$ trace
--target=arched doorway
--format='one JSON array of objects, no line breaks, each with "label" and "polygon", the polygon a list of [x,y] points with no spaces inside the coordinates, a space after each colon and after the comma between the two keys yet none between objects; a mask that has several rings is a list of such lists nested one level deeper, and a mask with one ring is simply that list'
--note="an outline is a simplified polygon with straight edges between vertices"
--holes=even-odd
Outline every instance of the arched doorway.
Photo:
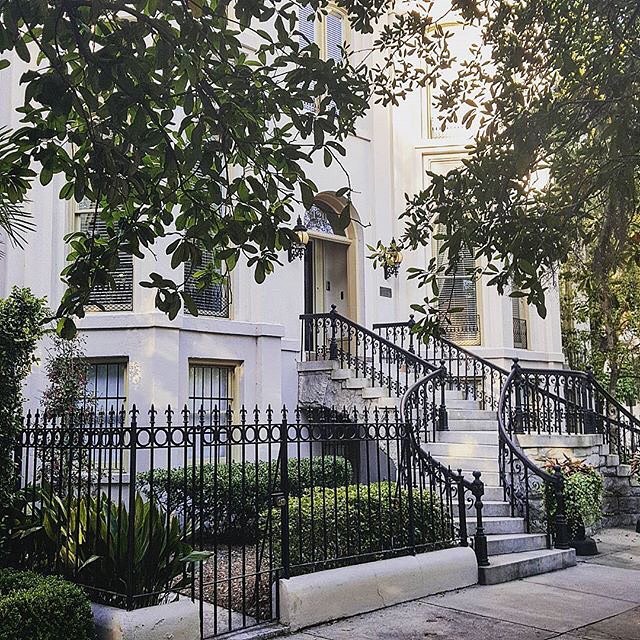
[{"label": "arched doorway", "polygon": [[325,313],[331,309],[331,305],[336,305],[337,312],[357,321],[358,311],[356,277],[357,251],[357,241],[352,221],[345,229],[339,218],[345,203],[333,194],[325,192],[318,194],[313,204],[305,214],[304,223],[308,230],[310,238],[305,257],[304,298],[305,313]]}]

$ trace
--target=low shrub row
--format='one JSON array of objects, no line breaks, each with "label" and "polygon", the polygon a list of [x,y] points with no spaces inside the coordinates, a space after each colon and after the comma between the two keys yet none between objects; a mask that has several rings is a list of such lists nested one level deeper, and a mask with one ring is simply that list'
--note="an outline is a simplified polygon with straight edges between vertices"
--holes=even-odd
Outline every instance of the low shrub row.
[{"label": "low shrub row", "polygon": [[[364,559],[376,559],[382,552],[407,550],[412,543],[421,548],[440,548],[452,543],[452,521],[441,500],[429,491],[414,491],[411,501],[407,489],[393,482],[383,482],[366,485],[354,485],[332,489],[317,488],[289,500],[289,515],[290,561],[295,573],[302,573],[326,566],[336,566],[360,562]],[[272,530],[279,531],[281,526],[281,511],[273,508],[270,514]],[[275,563],[282,563],[281,537],[273,536]],[[410,536],[410,504],[413,504],[413,542]]]},{"label": "low shrub row", "polygon": [[94,638],[92,612],[88,598],[81,588],[54,576],[42,576],[35,573],[18,571],[13,569],[0,569],[0,640],[89,640]]},{"label": "low shrub row", "polygon": [[[271,496],[280,490],[280,473],[276,460],[254,463],[208,464],[140,473],[136,479],[137,488],[147,498],[153,497],[172,512],[201,514],[204,535],[220,541],[234,544],[254,542],[258,535],[258,515],[269,507]],[[304,491],[313,487],[338,487],[346,485],[351,480],[352,470],[349,461],[337,456],[316,456],[308,458],[289,460],[287,469],[289,492],[291,496],[300,496]]]}]

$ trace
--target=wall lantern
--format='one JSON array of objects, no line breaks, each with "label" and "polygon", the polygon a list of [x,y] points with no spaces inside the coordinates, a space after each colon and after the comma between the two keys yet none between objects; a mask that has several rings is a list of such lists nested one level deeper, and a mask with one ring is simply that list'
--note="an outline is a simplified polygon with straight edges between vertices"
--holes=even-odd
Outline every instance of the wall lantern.
[{"label": "wall lantern", "polygon": [[296,224],[293,230],[296,236],[296,240],[293,241],[289,249],[289,262],[292,262],[296,259],[303,259],[305,255],[307,245],[309,241],[309,236],[308,231],[302,222],[301,218],[298,216]]},{"label": "wall lantern", "polygon": [[397,278],[403,258],[402,253],[394,238],[392,239],[390,244],[385,253],[383,267],[385,279],[390,279],[392,276]]}]

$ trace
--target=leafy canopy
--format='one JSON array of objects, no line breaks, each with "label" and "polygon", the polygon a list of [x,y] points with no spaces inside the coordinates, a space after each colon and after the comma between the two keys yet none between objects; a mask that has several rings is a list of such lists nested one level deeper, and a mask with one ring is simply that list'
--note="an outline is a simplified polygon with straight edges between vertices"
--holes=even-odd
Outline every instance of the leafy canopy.
[{"label": "leafy canopy", "polygon": [[[345,154],[342,142],[368,107],[371,87],[384,80],[397,61],[393,53],[368,66],[348,51],[342,60],[322,59],[318,45],[305,40],[298,30],[298,5],[288,1],[160,0],[0,0],[0,53],[13,52],[29,66],[20,79],[25,91],[21,127],[12,133],[10,150],[0,149],[0,185],[3,195],[9,170],[19,178],[10,202],[21,203],[34,176],[45,186],[58,176],[62,181],[61,198],[94,202],[94,219],[107,225],[107,234],[97,235],[94,227],[68,235],[69,262],[62,275],[67,288],[57,313],[62,333],[74,333],[70,315],[82,317],[93,287],[115,287],[112,274],[121,251],[141,258],[147,251],[166,250],[174,270],[187,262],[199,267],[204,249],[214,253],[214,264],[197,272],[202,287],[243,259],[254,272],[257,283],[263,282],[294,238],[290,223],[296,202],[309,206],[317,189],[305,170],[319,153],[327,166]],[[174,318],[182,304],[197,312],[181,281],[168,274],[153,273],[143,285],[156,291],[156,306]],[[340,0],[354,32],[367,33],[392,4],[389,0]],[[384,27],[378,43],[393,41],[413,19],[400,16],[395,27]],[[327,13],[328,0],[305,0],[319,16]],[[395,99],[395,89],[392,85],[379,91],[379,100]],[[0,68],[9,66],[9,57],[0,60]]]},{"label": "leafy canopy", "polygon": [[[410,276],[437,295],[437,278],[444,269],[454,273],[464,250],[471,250],[479,261],[476,275],[485,274],[488,283],[515,296],[526,296],[542,316],[546,315],[545,292],[554,281],[555,269],[575,251],[589,246],[588,291],[599,292],[607,275],[624,264],[639,263],[638,242],[628,242],[636,237],[640,156],[640,11],[636,0],[547,0],[456,0],[452,3],[465,24],[478,30],[478,41],[451,80],[441,79],[435,88],[436,105],[449,122],[457,121],[479,130],[461,167],[443,176],[432,174],[427,189],[407,199],[405,245],[413,248],[427,244],[438,231],[442,237],[442,249],[450,259],[438,267],[435,259],[423,269],[412,269]],[[413,306],[429,320],[435,298],[428,292],[424,304]],[[467,107],[460,118],[460,104]]]}]

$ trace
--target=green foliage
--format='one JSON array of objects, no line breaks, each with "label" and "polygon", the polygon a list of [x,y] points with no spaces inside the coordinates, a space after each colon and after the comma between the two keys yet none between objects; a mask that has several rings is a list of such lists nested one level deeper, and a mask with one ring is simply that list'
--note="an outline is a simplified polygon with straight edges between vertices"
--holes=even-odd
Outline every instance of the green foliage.
[{"label": "green foliage", "polygon": [[[564,487],[565,507],[570,536],[574,538],[579,535],[582,529],[596,525],[602,517],[603,480],[601,475],[597,469],[583,462],[571,460],[567,460],[560,464],[564,480]],[[553,524],[556,514],[556,502],[554,492],[547,487],[545,494],[545,503],[548,516]],[[547,465],[548,470],[552,467]]]},{"label": "green foliage", "polygon": [[632,475],[637,479],[640,480],[640,451],[636,451],[631,457],[630,461],[631,471]]},{"label": "green foliage", "polygon": [[[432,92],[441,119],[468,127],[472,141],[460,167],[443,176],[429,173],[426,189],[409,198],[404,218],[407,224],[402,243],[411,249],[431,245],[437,228],[442,230],[441,250],[447,259],[441,270],[435,259],[424,268],[412,268],[410,276],[426,289],[423,324],[428,324],[437,300],[437,283],[445,270],[452,275],[467,250],[475,256],[487,283],[503,293],[513,290],[546,315],[545,292],[556,283],[557,267],[573,254],[583,263],[581,289],[606,317],[616,304],[607,287],[608,276],[640,263],[640,245],[637,240],[640,175],[640,138],[636,132],[640,105],[640,56],[636,45],[640,38],[640,17],[635,0],[603,2],[596,0],[457,1],[453,2],[470,34],[476,29],[477,43],[448,77],[439,74]],[[420,61],[406,88],[416,88],[425,80],[419,76]],[[427,61],[432,52],[417,46],[416,57]],[[609,332],[606,319],[599,325]]]},{"label": "green foliage", "polygon": [[[253,463],[210,464],[165,470],[157,470],[137,474],[136,486],[148,499],[153,494],[158,502],[168,507],[170,511],[179,513],[192,506],[201,513],[205,534],[219,540],[235,543],[254,541],[258,531],[258,515],[269,506],[272,494],[280,491],[280,474],[275,461],[262,461],[257,464]],[[291,495],[300,496],[305,489],[312,487],[333,487],[345,485],[350,480],[352,471],[350,463],[343,458],[332,456],[288,460],[289,491]]]},{"label": "green foliage", "polygon": [[14,471],[13,456],[22,413],[22,384],[34,361],[34,352],[38,341],[42,333],[42,326],[45,316],[45,307],[44,300],[34,297],[28,289],[13,288],[11,293],[6,299],[0,300],[0,542],[3,538],[5,513],[14,485]]},{"label": "green foliage", "polygon": [[[377,559],[382,551],[407,549],[409,542],[409,499],[407,490],[392,482],[334,488],[315,488],[289,500],[289,518],[290,556],[292,565],[303,565],[314,562],[330,566],[353,563],[353,560],[341,560],[347,557],[362,554],[371,554],[369,559]],[[451,520],[438,497],[426,491],[413,493],[415,544],[436,548],[450,545]],[[273,509],[270,514],[272,531],[281,531],[281,510]],[[273,535],[274,552],[277,563],[282,561],[281,538]],[[311,567],[301,567],[295,570],[304,574]]]},{"label": "green foliage", "polygon": [[11,569],[1,569],[0,574],[0,640],[59,640],[63,637],[67,640],[90,640],[94,639],[92,611],[88,598],[81,588],[53,576],[46,577],[30,572],[24,572]]},{"label": "green foliage", "polygon": [[90,364],[85,355],[85,341],[83,337],[78,335],[71,339],[65,339],[53,334],[51,343],[47,351],[44,367],[47,376],[48,384],[43,393],[42,399],[43,407],[50,415],[65,416],[86,408],[92,408],[87,403],[91,404],[93,399],[87,397],[87,384],[89,376]]},{"label": "green foliage", "polygon": [[[159,505],[145,500],[138,494],[135,499],[133,529],[133,548],[129,550],[129,517],[127,505],[110,500],[105,495],[79,498],[60,497],[45,486],[38,494],[40,504],[27,514],[17,531],[22,549],[33,563],[43,559],[50,567],[52,562],[63,574],[86,586],[117,594],[135,594],[135,607],[150,606],[159,602],[168,588],[180,588],[186,567],[184,560],[193,550],[187,542],[190,533],[182,529],[176,516],[169,517]],[[121,597],[112,601],[116,606],[123,604]],[[108,594],[100,594],[101,598],[110,602]]]}]

